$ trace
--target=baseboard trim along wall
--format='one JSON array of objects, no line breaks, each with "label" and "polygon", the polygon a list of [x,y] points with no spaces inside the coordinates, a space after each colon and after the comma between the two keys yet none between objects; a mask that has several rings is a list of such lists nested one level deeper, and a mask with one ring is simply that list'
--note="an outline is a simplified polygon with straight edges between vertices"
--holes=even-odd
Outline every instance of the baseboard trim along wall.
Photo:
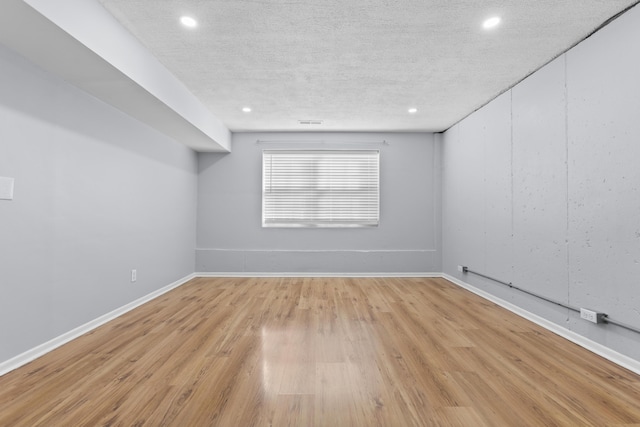
[{"label": "baseboard trim along wall", "polygon": [[197,277],[208,277],[212,278],[219,277],[351,277],[355,278],[362,277],[408,277],[439,278],[443,277],[441,273],[406,273],[402,272],[382,273],[368,273],[364,272],[356,273],[351,272],[347,273],[304,272],[223,272],[199,272],[194,274]]},{"label": "baseboard trim along wall", "polygon": [[640,375],[640,361],[631,358],[615,351],[603,345],[586,338],[583,336],[536,315],[506,301],[494,296],[471,285],[447,274],[440,274],[441,277],[479,296],[500,306],[574,343],[608,360],[633,372]]},{"label": "baseboard trim along wall", "polygon": [[171,290],[176,288],[197,277],[341,277],[408,277],[443,278],[534,323],[610,361],[640,375],[640,362],[615,351],[510,303],[481,290],[469,284],[444,273],[311,273],[290,272],[268,273],[227,272],[223,273],[215,273],[200,272],[194,273],[93,320],[49,341],[31,349],[0,364],[0,376],[18,368],[78,337],[134,309],[139,306],[156,298]]},{"label": "baseboard trim along wall", "polygon": [[141,305],[154,299],[173,289],[178,287],[196,277],[196,274],[191,274],[181,279],[116,309],[61,335],[14,357],[6,361],[0,363],[0,376],[1,376],[26,364],[102,325],[136,308]]}]

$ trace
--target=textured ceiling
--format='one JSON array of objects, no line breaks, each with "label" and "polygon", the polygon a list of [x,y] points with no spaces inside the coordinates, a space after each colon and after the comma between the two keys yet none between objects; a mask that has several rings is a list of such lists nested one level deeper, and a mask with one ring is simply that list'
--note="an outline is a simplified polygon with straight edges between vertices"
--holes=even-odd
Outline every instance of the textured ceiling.
[{"label": "textured ceiling", "polygon": [[[638,0],[401,0],[327,1],[287,0],[100,0],[103,5],[219,118],[233,131],[290,131],[313,130],[346,131],[443,131],[590,34],[606,21]],[[502,24],[490,31],[482,29],[482,21],[494,15],[502,16]],[[190,15],[200,23],[196,29],[187,29],[178,23],[181,15]],[[300,125],[297,120],[322,119],[323,125]],[[240,111],[245,105],[252,108],[251,114]],[[411,106],[419,112],[413,115],[406,113]]]}]

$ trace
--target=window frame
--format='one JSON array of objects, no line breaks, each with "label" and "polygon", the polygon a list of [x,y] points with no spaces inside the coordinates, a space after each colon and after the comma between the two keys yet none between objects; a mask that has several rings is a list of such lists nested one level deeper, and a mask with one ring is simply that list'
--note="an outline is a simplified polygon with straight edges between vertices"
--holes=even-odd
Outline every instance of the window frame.
[{"label": "window frame", "polygon": [[[262,153],[262,228],[367,228],[378,227],[380,223],[380,150],[376,149],[264,149]],[[267,193],[274,188],[273,181],[274,174],[273,163],[267,165],[267,159],[273,162],[273,155],[312,156],[318,154],[317,163],[330,161],[332,155],[336,156],[330,168],[320,169],[313,177],[315,186],[309,186],[308,192],[298,191],[305,197],[315,194],[321,194],[326,203],[322,203],[315,215],[310,206],[304,206],[309,208],[309,218],[303,219],[293,217],[302,213],[299,208],[295,207],[291,218],[276,218],[273,214],[268,215],[267,208],[273,213],[273,201],[277,197],[269,198]],[[344,156],[353,153],[357,158],[351,166],[353,170],[364,169],[368,173],[363,180],[362,175],[355,178],[344,178],[350,174],[342,174],[343,181],[335,181],[337,176],[330,174],[335,171],[335,165],[345,164]],[[353,219],[354,212],[359,208],[344,207],[345,193],[355,194],[362,202],[360,209],[364,215],[360,218]],[[338,183],[338,187],[347,187],[370,180],[376,181],[374,186],[367,186],[368,182],[358,190],[337,190],[331,185],[331,191],[317,183],[329,180],[333,184]],[[298,183],[312,176],[301,173],[298,177],[294,178],[294,182]],[[328,208],[335,217],[329,220],[324,216]],[[339,212],[341,207],[343,214],[335,214],[334,210]],[[319,175],[328,171],[330,175]]]}]

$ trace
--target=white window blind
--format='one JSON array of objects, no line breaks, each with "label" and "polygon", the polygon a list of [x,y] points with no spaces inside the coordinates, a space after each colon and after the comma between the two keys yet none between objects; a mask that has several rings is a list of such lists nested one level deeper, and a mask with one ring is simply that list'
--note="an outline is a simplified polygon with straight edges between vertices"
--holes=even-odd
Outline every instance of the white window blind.
[{"label": "white window blind", "polygon": [[379,150],[263,150],[263,227],[360,227],[377,226],[379,222]]}]

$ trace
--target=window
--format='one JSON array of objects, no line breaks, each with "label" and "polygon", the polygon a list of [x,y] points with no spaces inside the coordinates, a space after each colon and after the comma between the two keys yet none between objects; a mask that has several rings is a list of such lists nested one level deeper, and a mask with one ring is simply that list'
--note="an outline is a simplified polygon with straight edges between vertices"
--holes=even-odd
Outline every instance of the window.
[{"label": "window", "polygon": [[366,227],[377,226],[379,222],[379,150],[263,150],[263,206],[262,227]]}]

